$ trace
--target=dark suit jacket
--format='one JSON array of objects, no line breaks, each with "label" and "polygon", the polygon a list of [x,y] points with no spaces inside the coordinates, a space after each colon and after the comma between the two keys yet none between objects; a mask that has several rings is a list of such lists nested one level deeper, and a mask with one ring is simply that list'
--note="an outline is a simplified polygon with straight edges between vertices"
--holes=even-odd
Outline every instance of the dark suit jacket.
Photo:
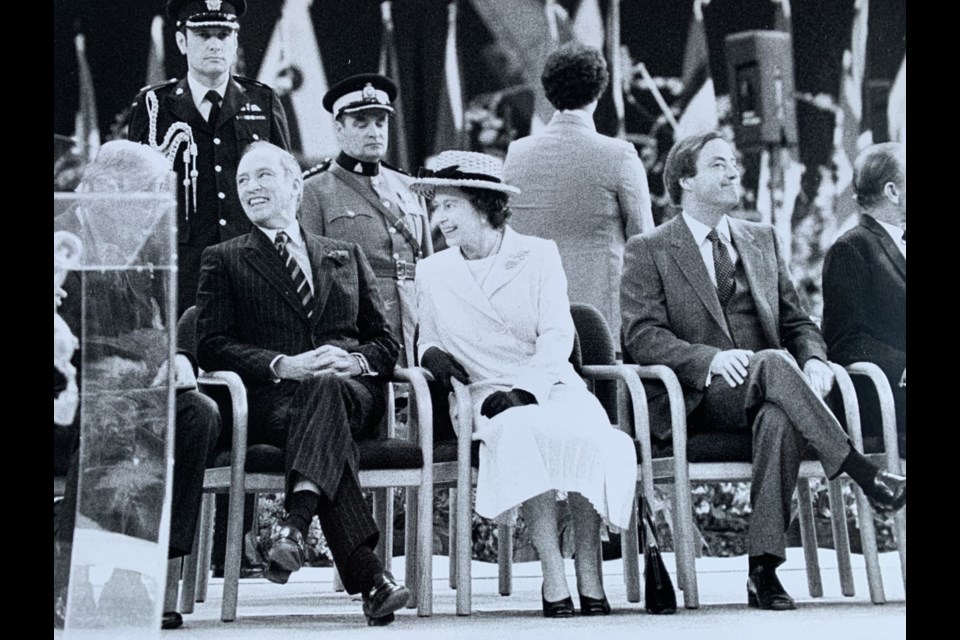
[{"label": "dark suit jacket", "polygon": [[[248,387],[251,421],[264,414],[283,418],[285,406],[300,383],[293,381],[273,382],[269,364],[278,355],[294,355],[328,344],[363,354],[371,368],[382,381],[393,371],[400,346],[388,329],[371,268],[357,245],[302,232],[311,264],[314,287],[311,318],[295,292],[293,282],[267,235],[255,227],[249,234],[208,248],[204,251],[197,299],[198,307],[197,341],[199,365],[206,370],[230,370],[238,373]],[[278,429],[281,424],[262,425]]]},{"label": "dark suit jacket", "polygon": [[[704,264],[691,232],[681,216],[677,216],[654,230],[631,238],[626,247],[621,293],[623,320],[622,337],[625,351],[639,365],[665,364],[674,371],[684,387],[686,407],[688,414],[701,402],[711,361],[718,351],[735,348],[714,285]],[[787,266],[781,255],[772,226],[730,218],[729,223],[733,243],[743,264],[766,340],[772,349],[787,349],[801,366],[811,357],[826,361],[826,348],[818,328],[802,309]],[[653,435],[661,439],[669,439],[669,423],[664,419],[666,403],[662,388],[650,391],[651,415]]]},{"label": "dark suit jacket", "polygon": [[[173,168],[177,173],[178,216],[177,220],[180,255],[178,285],[179,313],[194,305],[201,252],[206,247],[249,232],[251,225],[240,204],[236,187],[236,172],[241,154],[246,146],[257,140],[269,141],[285,149],[290,145],[286,115],[275,92],[268,85],[233,74],[228,82],[216,127],[211,127],[196,107],[186,78],[143,89],[134,99],[129,124],[129,140],[142,143],[160,143],[173,123],[182,122],[190,126],[198,149],[197,166],[196,207],[192,203],[193,186],[188,217],[183,183],[186,169],[182,159],[186,145],[180,145]],[[156,130],[151,141],[146,93],[154,91],[158,101]]]},{"label": "dark suit jacket", "polygon": [[[830,358],[839,364],[846,365],[859,361],[873,362],[883,370],[890,383],[896,401],[898,428],[905,430],[906,392],[898,386],[906,364],[906,260],[882,226],[871,216],[863,214],[859,224],[842,235],[827,252],[823,270],[823,330]],[[880,435],[880,419],[873,391],[857,376],[854,380],[861,403],[861,416],[865,435]]]}]

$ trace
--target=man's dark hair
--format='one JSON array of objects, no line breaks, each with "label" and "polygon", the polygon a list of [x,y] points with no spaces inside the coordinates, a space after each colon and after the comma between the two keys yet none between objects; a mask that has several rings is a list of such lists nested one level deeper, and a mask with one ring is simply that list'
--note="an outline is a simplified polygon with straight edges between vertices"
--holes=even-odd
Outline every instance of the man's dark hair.
[{"label": "man's dark hair", "polygon": [[509,195],[503,192],[487,189],[468,187],[459,187],[479,213],[484,216],[494,229],[502,229],[512,212],[509,206]]},{"label": "man's dark hair", "polygon": [[853,184],[858,204],[863,208],[868,210],[883,202],[885,185],[891,182],[901,188],[904,184],[905,178],[901,164],[901,159],[904,149],[901,144],[894,142],[888,142],[872,145],[859,154],[855,162]]},{"label": "man's dark hair", "polygon": [[598,49],[575,42],[560,47],[548,56],[541,77],[541,82],[547,98],[557,110],[579,109],[598,99],[608,85],[609,77],[606,62]]},{"label": "man's dark hair", "polygon": [[696,175],[696,164],[698,156],[705,145],[713,139],[724,139],[722,134],[718,131],[711,131],[684,138],[676,142],[670,150],[665,161],[663,176],[664,186],[672,202],[677,206],[681,205],[682,191],[679,180]]}]

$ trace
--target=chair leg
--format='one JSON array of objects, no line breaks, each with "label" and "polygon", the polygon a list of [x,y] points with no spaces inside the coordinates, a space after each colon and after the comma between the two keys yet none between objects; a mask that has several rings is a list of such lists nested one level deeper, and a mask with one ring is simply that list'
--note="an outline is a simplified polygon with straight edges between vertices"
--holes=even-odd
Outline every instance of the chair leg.
[{"label": "chair leg", "polygon": [[809,593],[811,597],[818,598],[823,596],[822,580],[819,562],[817,538],[812,507],[809,479],[801,477],[797,482],[798,505],[801,539],[804,552]]},{"label": "chair leg", "polygon": [[621,549],[623,561],[623,568],[628,602],[637,603],[641,601],[639,559],[640,547],[638,529],[638,511],[636,501],[634,501],[630,522],[627,529],[621,534]]},{"label": "chair leg", "polygon": [[900,560],[902,577],[904,588],[906,588],[906,505],[895,515],[896,536]]},{"label": "chair leg", "polygon": [[416,556],[418,596],[418,616],[423,617],[432,616],[433,572],[433,485],[432,477],[426,477],[418,495],[417,505]]},{"label": "chair leg", "polygon": [[675,482],[675,494],[674,528],[678,535],[677,554],[678,583],[682,585],[685,609],[699,609],[699,598],[695,564],[696,552],[694,538],[694,524],[689,482]]},{"label": "chair leg", "polygon": [[243,520],[244,494],[231,492],[229,506],[229,513],[227,529],[221,618],[222,622],[231,622],[236,619],[236,615],[241,564],[243,549]]},{"label": "chair leg", "polygon": [[509,596],[512,592],[512,569],[513,547],[513,527],[501,523],[498,527],[498,557],[499,579],[499,592],[501,596]]},{"label": "chair leg", "polygon": [[855,486],[854,490],[857,501],[860,526],[860,534],[867,574],[868,584],[871,600],[875,604],[882,604],[886,602],[878,558],[878,547],[876,539],[876,533],[873,519],[874,515],[873,511],[859,486]]},{"label": "chair leg", "polygon": [[[194,611],[194,605],[196,597],[197,578],[201,543],[201,539],[205,532],[199,522],[196,530],[191,552],[189,555],[182,559],[182,573],[183,585],[180,595],[180,602],[178,610],[185,615]],[[170,611],[171,609],[164,608],[164,611]]]},{"label": "chair leg", "polygon": [[411,597],[408,603],[408,608],[418,607],[419,599],[418,581],[419,577],[418,534],[419,502],[416,489],[411,488],[405,488],[405,520],[404,543],[405,573],[405,585],[410,591]]},{"label": "chair leg", "polygon": [[[168,560],[163,610],[164,612],[177,610],[177,597],[183,565],[182,557]],[[185,579],[185,585],[190,581]],[[181,613],[188,613],[185,610]]]},{"label": "chair leg", "polygon": [[216,505],[215,494],[210,493],[203,496],[200,521],[201,543],[198,562],[198,571],[196,577],[197,582],[195,600],[197,602],[205,602],[206,598],[210,574],[214,527],[215,503]]},{"label": "chair leg", "polygon": [[842,480],[836,479],[828,482],[828,495],[831,514],[832,528],[842,594],[848,597],[855,596],[855,591],[851,560],[851,556],[845,509],[842,496]]},{"label": "chair leg", "polygon": [[448,549],[449,589],[457,589],[457,528],[456,524],[457,519],[456,496],[458,495],[455,487],[448,490]]},{"label": "chair leg", "polygon": [[457,615],[466,616],[471,614],[472,588],[471,580],[472,522],[472,511],[471,480],[469,476],[465,479],[459,478],[457,489],[457,547],[457,580],[456,609]]},{"label": "chair leg", "polygon": [[374,501],[374,518],[381,533],[380,543],[375,551],[380,558],[386,571],[390,571],[392,563],[393,529],[393,488],[381,488],[373,491]]}]

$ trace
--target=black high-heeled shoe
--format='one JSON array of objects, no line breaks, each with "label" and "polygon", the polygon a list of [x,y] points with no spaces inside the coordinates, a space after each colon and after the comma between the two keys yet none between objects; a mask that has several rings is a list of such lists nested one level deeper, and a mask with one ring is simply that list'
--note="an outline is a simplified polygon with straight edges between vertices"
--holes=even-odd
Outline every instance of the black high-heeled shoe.
[{"label": "black high-heeled shoe", "polygon": [[574,604],[571,596],[562,600],[554,602],[548,602],[543,594],[543,586],[541,590],[543,615],[546,618],[566,618],[573,617],[575,613]]},{"label": "black high-heeled shoe", "polygon": [[602,599],[597,599],[579,594],[580,603],[581,616],[592,616],[609,615],[611,612],[611,607],[605,595]]}]

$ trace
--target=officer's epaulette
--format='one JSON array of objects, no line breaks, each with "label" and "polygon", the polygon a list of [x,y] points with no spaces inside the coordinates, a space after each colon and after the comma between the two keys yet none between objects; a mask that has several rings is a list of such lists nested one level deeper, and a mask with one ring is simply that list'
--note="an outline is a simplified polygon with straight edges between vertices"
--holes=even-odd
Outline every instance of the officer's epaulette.
[{"label": "officer's epaulette", "polygon": [[257,80],[242,76],[237,75],[233,75],[232,78],[236,80],[241,84],[264,88],[268,89],[273,91],[272,87],[264,83]]},{"label": "officer's epaulette", "polygon": [[321,162],[303,172],[302,176],[303,180],[328,170],[332,163],[332,159],[328,157]]},{"label": "officer's epaulette", "polygon": [[175,83],[179,82],[179,78],[172,78],[164,82],[153,85],[147,85],[141,88],[139,92],[144,93],[151,90],[155,91],[159,89]]},{"label": "officer's epaulette", "polygon": [[394,171],[410,177],[414,177],[410,173],[401,168],[396,167],[382,160],[380,161],[380,165]]}]

